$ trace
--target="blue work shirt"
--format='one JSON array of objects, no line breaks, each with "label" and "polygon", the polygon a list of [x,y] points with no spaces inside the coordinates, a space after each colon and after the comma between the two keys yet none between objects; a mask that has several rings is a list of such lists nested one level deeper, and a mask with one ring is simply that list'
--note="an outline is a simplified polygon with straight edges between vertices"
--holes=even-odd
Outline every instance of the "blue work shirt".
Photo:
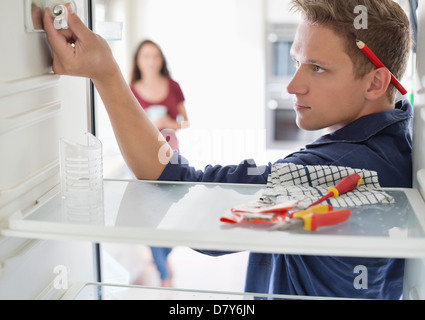
[{"label": "blue work shirt", "polygon": [[[338,297],[384,299],[399,299],[402,294],[404,269],[404,259],[314,256],[300,255],[250,253],[247,272],[245,292],[259,293]],[[332,133],[323,136],[299,151],[293,153],[274,163],[293,163],[303,165],[317,165],[342,166],[377,171],[381,187],[401,187],[410,188],[412,184],[412,123],[413,113],[411,105],[407,100],[396,102],[396,108],[365,116]],[[238,165],[222,166],[206,166],[203,171],[190,167],[186,160],[176,152],[173,158],[167,166],[159,179],[165,181],[179,181],[266,184],[273,165],[257,166],[253,160],[246,160]],[[367,267],[367,289],[359,289],[353,284],[359,273],[354,271],[359,266]]]}]

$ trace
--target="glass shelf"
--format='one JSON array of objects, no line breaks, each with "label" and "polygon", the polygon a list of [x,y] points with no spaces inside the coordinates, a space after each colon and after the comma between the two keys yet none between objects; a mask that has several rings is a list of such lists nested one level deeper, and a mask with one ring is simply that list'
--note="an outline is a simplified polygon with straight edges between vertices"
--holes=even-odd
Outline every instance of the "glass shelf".
[{"label": "glass shelf", "polygon": [[232,206],[258,199],[262,195],[263,185],[240,185],[197,183],[181,183],[115,180],[104,180],[104,214],[100,216],[70,216],[62,213],[62,199],[58,192],[54,193],[28,212],[18,212],[10,218],[8,227],[2,230],[2,235],[47,239],[63,239],[86,240],[94,242],[115,242],[136,243],[154,246],[186,246],[196,249],[226,251],[246,251],[272,253],[327,255],[375,257],[389,257],[410,258],[425,257],[425,214],[423,210],[424,202],[416,189],[385,189],[395,200],[395,204],[364,206],[353,208],[351,218],[341,225],[320,229],[315,232],[304,231],[274,232],[267,231],[270,225],[231,225],[220,222],[220,217]]},{"label": "glass shelf", "polygon": [[274,300],[320,300],[324,299],[328,300],[331,298],[298,296],[280,295],[227,292],[200,290],[196,290],[169,288],[149,287],[144,286],[126,285],[98,283],[77,283],[68,289],[60,299],[63,300],[182,300],[186,301],[195,300],[214,301],[218,300],[245,301],[273,299]]}]

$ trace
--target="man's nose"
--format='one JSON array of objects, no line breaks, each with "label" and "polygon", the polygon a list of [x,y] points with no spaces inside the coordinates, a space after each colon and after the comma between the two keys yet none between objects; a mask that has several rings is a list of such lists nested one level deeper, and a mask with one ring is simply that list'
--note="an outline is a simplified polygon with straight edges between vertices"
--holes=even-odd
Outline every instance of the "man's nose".
[{"label": "man's nose", "polygon": [[303,74],[303,66],[300,66],[297,70],[296,72],[287,86],[287,92],[290,94],[306,94],[308,91],[308,87],[307,82]]}]

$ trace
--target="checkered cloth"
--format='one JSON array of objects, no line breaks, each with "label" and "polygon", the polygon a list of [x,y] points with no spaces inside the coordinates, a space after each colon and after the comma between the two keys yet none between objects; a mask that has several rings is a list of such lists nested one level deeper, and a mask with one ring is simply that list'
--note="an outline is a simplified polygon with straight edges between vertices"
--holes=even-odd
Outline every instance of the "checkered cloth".
[{"label": "checkered cloth", "polygon": [[263,195],[275,197],[277,203],[293,200],[299,201],[297,206],[301,208],[305,208],[309,205],[328,193],[328,189],[335,186],[341,179],[354,173],[358,173],[362,178],[361,184],[354,190],[335,198],[330,198],[327,203],[335,207],[353,207],[363,205],[382,203],[394,203],[394,199],[386,193],[380,189],[377,172],[336,166],[309,166],[297,165],[290,163],[274,164],[268,179],[267,187]]}]

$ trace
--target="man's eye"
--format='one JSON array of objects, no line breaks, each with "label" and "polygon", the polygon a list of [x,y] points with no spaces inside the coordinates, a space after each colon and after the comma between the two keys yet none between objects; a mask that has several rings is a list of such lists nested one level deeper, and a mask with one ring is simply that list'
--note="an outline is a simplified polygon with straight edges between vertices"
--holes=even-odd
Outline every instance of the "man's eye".
[{"label": "man's eye", "polygon": [[314,69],[316,72],[321,73],[325,72],[326,71],[322,68],[316,65],[315,64]]}]

